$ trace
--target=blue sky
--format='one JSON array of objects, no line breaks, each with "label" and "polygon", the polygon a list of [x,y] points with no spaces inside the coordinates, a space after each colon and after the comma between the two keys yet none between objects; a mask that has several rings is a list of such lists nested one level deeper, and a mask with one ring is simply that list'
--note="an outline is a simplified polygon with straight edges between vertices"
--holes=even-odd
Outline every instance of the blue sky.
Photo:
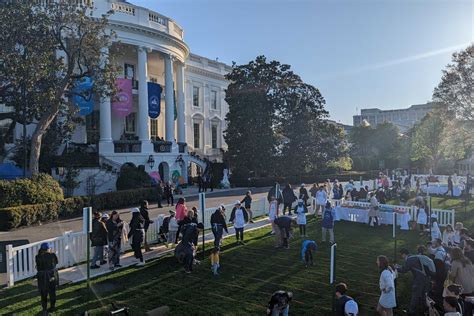
[{"label": "blue sky", "polygon": [[440,81],[441,71],[450,60],[452,52],[459,50],[474,41],[474,0],[468,0],[308,0],[130,0],[135,4],[150,8],[173,19],[185,29],[185,40],[193,52],[213,59],[217,57],[223,62],[246,63],[261,54],[287,64],[307,82],[319,88],[325,98],[331,118],[344,123],[352,124],[352,115],[356,114],[356,108],[378,107],[384,109],[407,107],[412,104],[423,103],[431,99],[433,89]]}]

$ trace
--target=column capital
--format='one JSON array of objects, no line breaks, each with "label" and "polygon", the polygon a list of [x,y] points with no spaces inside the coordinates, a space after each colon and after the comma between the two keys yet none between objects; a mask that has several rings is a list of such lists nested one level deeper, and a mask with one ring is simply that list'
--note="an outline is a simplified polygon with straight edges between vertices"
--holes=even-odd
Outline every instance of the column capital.
[{"label": "column capital", "polygon": [[138,46],[138,51],[141,52],[151,53],[153,50],[152,48],[145,46]]}]

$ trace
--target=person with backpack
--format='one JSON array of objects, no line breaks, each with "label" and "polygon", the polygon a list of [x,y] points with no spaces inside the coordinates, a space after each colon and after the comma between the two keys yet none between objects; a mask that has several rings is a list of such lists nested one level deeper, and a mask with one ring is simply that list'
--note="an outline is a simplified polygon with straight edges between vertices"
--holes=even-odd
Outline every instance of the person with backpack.
[{"label": "person with backpack", "polygon": [[359,312],[358,305],[353,298],[347,295],[348,288],[345,283],[338,283],[335,288],[336,301],[335,308],[335,316],[357,316]]},{"label": "person with backpack", "polygon": [[299,226],[300,233],[300,237],[306,237],[306,222],[307,224],[306,215],[307,211],[308,213],[307,207],[303,202],[302,200],[298,200],[298,204],[296,206],[294,210],[294,212],[297,216],[297,217],[296,221]]},{"label": "person with backpack", "polygon": [[435,266],[432,260],[426,256],[422,255],[410,255],[407,249],[402,248],[399,253],[405,262],[403,266],[396,265],[396,270],[400,273],[404,273],[411,272],[413,277],[410,304],[408,310],[408,315],[419,315],[425,311],[425,297],[429,290],[430,284],[430,278],[429,274],[434,274],[436,271]]},{"label": "person with backpack", "polygon": [[228,235],[228,230],[225,218],[225,209],[223,205],[222,205],[211,215],[211,219],[210,220],[212,232],[214,236],[214,246],[217,250],[218,249],[220,248],[223,232],[224,230]]},{"label": "person with backpack", "polygon": [[334,230],[335,212],[331,205],[331,204],[328,200],[325,207],[325,208],[323,212],[322,221],[322,241],[325,242],[327,233],[329,230],[330,240],[331,245],[335,242],[334,237]]}]

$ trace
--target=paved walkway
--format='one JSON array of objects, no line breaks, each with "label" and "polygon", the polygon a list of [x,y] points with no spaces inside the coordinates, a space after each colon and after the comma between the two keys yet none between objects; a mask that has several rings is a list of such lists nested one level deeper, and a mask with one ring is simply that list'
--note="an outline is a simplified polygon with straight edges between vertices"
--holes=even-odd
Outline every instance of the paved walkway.
[{"label": "paved walkway", "polygon": [[[0,241],[21,240],[27,240],[30,242],[35,242],[63,235],[65,232],[70,231],[74,232],[82,230],[82,216],[76,218],[68,219],[29,227],[21,228],[6,232],[0,232]],[[232,189],[208,191],[206,194],[206,201],[207,207],[216,207],[222,203],[227,204],[233,203],[237,199],[242,199],[248,188],[232,188]],[[185,197],[189,208],[194,206],[198,207],[198,189],[194,187],[185,190],[184,195],[175,195],[175,202],[180,197]],[[155,218],[162,214],[168,214],[169,209],[174,209],[174,206],[168,206],[165,200],[162,208],[158,209],[156,203],[150,204],[150,217]],[[251,188],[255,200],[262,196],[266,196],[267,188]],[[118,210],[123,220],[127,221],[131,220],[130,207]]]},{"label": "paved walkway", "polygon": [[[60,284],[75,283],[86,280],[87,270],[87,264],[82,264],[77,266],[59,270]],[[143,253],[145,261],[161,257],[174,251],[174,249],[167,248],[163,245],[155,245],[151,251]],[[123,269],[137,264],[137,260],[133,257],[133,252],[129,251],[122,255],[120,261],[122,267],[115,270]],[[245,231],[249,231],[261,228],[270,225],[269,220],[265,218],[254,222],[256,223],[246,225]],[[97,269],[90,270],[91,278],[93,278],[110,273],[112,273],[109,269],[107,264]],[[233,238],[236,230],[232,227],[229,227],[229,233],[222,238]],[[205,242],[208,243],[214,240],[212,232],[205,234]],[[177,265],[177,269],[182,267]],[[200,236],[200,242],[202,240]],[[34,279],[33,282],[37,282]]]}]

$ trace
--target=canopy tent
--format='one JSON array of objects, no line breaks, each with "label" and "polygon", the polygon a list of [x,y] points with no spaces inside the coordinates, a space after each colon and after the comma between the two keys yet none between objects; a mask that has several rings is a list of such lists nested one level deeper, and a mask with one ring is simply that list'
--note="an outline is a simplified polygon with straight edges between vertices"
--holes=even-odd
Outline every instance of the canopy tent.
[{"label": "canopy tent", "polygon": [[3,163],[1,164],[0,165],[0,180],[12,180],[23,177],[23,170],[15,166],[14,164],[10,163]]}]

